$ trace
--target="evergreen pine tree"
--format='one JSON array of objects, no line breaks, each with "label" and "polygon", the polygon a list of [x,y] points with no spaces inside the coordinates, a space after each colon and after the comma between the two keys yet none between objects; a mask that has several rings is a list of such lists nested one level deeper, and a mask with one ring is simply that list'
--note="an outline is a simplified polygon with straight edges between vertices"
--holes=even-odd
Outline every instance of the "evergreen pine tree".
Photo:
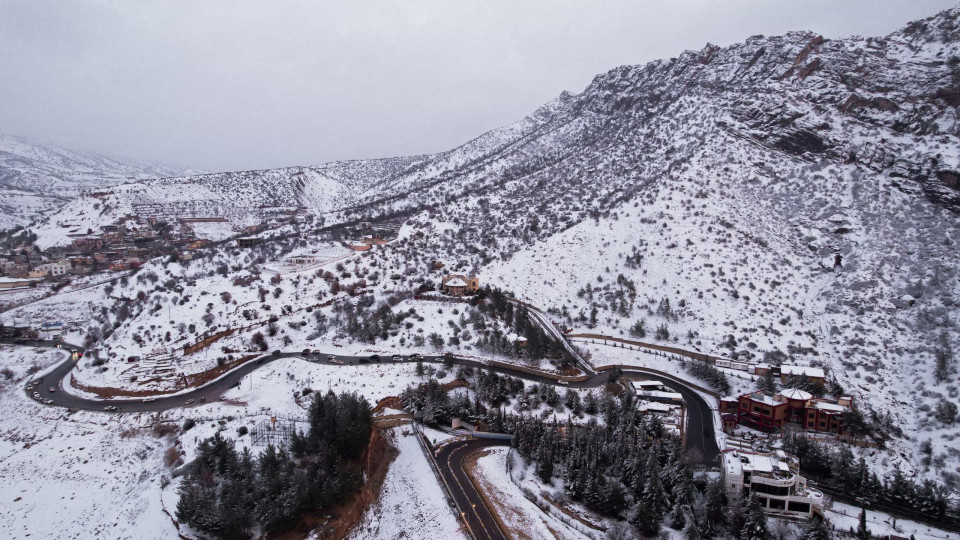
[{"label": "evergreen pine tree", "polygon": [[863,507],[860,514],[857,528],[854,535],[857,540],[871,540],[872,536],[871,531],[867,528],[866,519],[866,511]]},{"label": "evergreen pine tree", "polygon": [[536,467],[535,471],[539,479],[543,482],[547,484],[551,483],[554,468],[548,445],[542,443],[537,450],[536,459]]},{"label": "evergreen pine tree", "polygon": [[687,516],[689,517],[685,518],[686,524],[685,528],[683,530],[683,536],[684,540],[701,540],[702,536],[699,529],[692,516]]},{"label": "evergreen pine tree", "polygon": [[650,451],[646,469],[647,479],[639,505],[636,525],[642,533],[649,536],[657,534],[660,529],[668,503],[668,496],[661,483],[659,461],[656,451]]},{"label": "evergreen pine tree", "polygon": [[755,495],[751,495],[746,505],[745,522],[741,530],[740,537],[741,540],[770,540],[771,536],[767,528],[767,519],[763,509]]},{"label": "evergreen pine tree", "polygon": [[725,488],[720,480],[715,480],[708,483],[706,494],[706,515],[707,521],[714,530],[721,528],[727,524],[727,512],[728,500]]},{"label": "evergreen pine tree", "polygon": [[673,530],[682,531],[687,527],[687,517],[688,507],[676,503],[672,508],[669,517],[669,525]]},{"label": "evergreen pine tree", "polygon": [[800,540],[834,540],[834,536],[829,526],[823,519],[818,516],[813,516],[807,523],[799,539]]},{"label": "evergreen pine tree", "polygon": [[777,392],[777,385],[775,381],[771,370],[768,369],[757,381],[757,385],[760,390],[773,393]]},{"label": "evergreen pine tree", "polygon": [[619,518],[621,514],[627,507],[627,499],[622,485],[616,481],[608,481],[603,493],[603,504],[600,512],[611,517]]}]

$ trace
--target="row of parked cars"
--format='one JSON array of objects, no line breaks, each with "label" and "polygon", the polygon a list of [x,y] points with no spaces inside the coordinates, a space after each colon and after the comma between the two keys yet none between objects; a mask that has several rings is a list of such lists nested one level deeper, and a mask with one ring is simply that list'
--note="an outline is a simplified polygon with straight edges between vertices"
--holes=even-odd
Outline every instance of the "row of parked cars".
[{"label": "row of parked cars", "polygon": [[[419,353],[415,353],[405,358],[400,355],[393,355],[390,360],[394,362],[413,361],[419,361],[423,359]],[[366,364],[370,362],[381,362],[382,358],[378,355],[374,354],[366,358],[359,358],[357,363]],[[332,361],[336,362],[336,357],[332,355],[328,358]]]},{"label": "row of parked cars", "polygon": [[[413,361],[420,361],[424,359],[420,353],[415,353],[406,357],[399,355],[391,355],[390,360],[394,362]],[[384,360],[380,355],[375,354],[365,358],[359,358],[357,363],[364,364],[372,362],[380,362]],[[313,358],[321,357],[321,352],[308,349],[304,349],[301,354],[306,358],[315,357]],[[345,363],[335,355],[327,355],[327,361],[335,364],[342,365]],[[279,354],[278,350],[275,354]]]}]

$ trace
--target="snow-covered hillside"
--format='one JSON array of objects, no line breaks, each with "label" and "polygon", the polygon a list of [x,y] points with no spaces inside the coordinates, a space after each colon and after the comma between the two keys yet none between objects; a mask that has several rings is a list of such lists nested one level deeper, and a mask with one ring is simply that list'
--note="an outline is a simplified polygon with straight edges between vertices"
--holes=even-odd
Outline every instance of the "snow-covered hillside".
[{"label": "snow-covered hillside", "polygon": [[[482,284],[506,289],[576,330],[627,337],[752,360],[820,365],[827,370],[831,392],[849,392],[877,429],[892,437],[885,451],[862,450],[879,472],[900,469],[960,487],[957,415],[941,413],[960,396],[954,351],[960,350],[960,118],[960,11],[959,7],[880,38],[827,39],[809,32],[753,37],[740,44],[685,52],[673,59],[617,68],[599,76],[580,94],[565,93],[522,120],[437,155],[139,181],[77,199],[36,228],[42,247],[65,242],[66,234],[99,227],[153,205],[172,215],[223,216],[234,226],[256,222],[259,207],[300,207],[324,215],[326,224],[407,216],[396,240],[356,254],[340,249],[339,237],[289,234],[246,250],[230,244],[200,250],[191,261],[152,260],[131,278],[81,293],[85,308],[73,330],[84,334],[90,351],[74,381],[92,386],[170,389],[178,380],[156,381],[125,360],[166,346],[181,372],[194,374],[246,355],[272,350],[335,349],[347,354],[448,350],[477,354],[482,331],[501,324],[459,304],[439,305],[414,297],[413,290],[430,290],[447,273],[477,274]],[[5,313],[2,319],[39,322],[64,305],[55,297]],[[274,270],[293,253],[315,253],[323,260],[308,270],[279,274]],[[200,353],[182,355],[182,348],[216,333],[220,339]],[[929,453],[916,451],[928,439]]]},{"label": "snow-covered hillside", "polygon": [[191,173],[187,170],[114,159],[92,153],[84,153],[33,143],[18,137],[0,133],[0,209],[0,229],[26,224],[38,215],[56,209],[85,190],[104,188],[126,182],[160,178]]},{"label": "snow-covered hillside", "polygon": [[[910,438],[933,438],[935,468],[960,461],[951,444],[958,433],[954,423],[935,418],[938,404],[957,400],[956,370],[937,381],[934,377],[936,359],[960,347],[957,239],[960,228],[960,124],[957,120],[960,90],[960,9],[953,9],[884,37],[830,40],[806,31],[773,37],[754,36],[742,44],[685,52],[677,58],[618,68],[600,76],[580,95],[563,97],[532,117],[521,143],[498,145],[497,153],[447,171],[438,185],[425,180],[404,197],[363,208],[359,216],[411,207],[430,207],[412,225],[418,230],[402,248],[409,265],[422,269],[436,259],[455,269],[477,271],[484,283],[505,287],[576,328],[626,336],[632,325],[643,320],[648,340],[667,341],[713,353],[778,362],[820,363],[885,425],[902,427]],[[906,468],[929,468],[910,458]]]},{"label": "snow-covered hillside", "polygon": [[[937,356],[960,347],[956,242],[960,228],[957,176],[960,165],[960,52],[957,8],[884,37],[830,40],[806,31],[752,39],[724,48],[712,46],[641,66],[624,66],[598,76],[580,95],[566,93],[522,120],[438,155],[148,181],[118,188],[100,199],[80,198],[37,229],[43,242],[68,225],[79,230],[150,203],[185,211],[219,212],[241,222],[248,208],[264,206],[302,206],[336,219],[371,219],[403,209],[413,214],[399,240],[359,256],[336,275],[345,287],[362,277],[378,302],[446,272],[478,273],[483,283],[508,289],[576,328],[622,335],[642,320],[648,338],[713,353],[765,361],[817,363],[888,426],[902,426],[910,437],[936,436],[938,453],[960,463],[948,447],[957,430],[933,415],[939,402],[957,399],[956,373],[936,381],[931,376]],[[316,275],[272,285],[304,307],[322,300],[331,287]],[[212,287],[200,276],[162,291],[146,285],[149,306],[199,298]],[[281,329],[295,323],[305,336],[339,335],[330,325],[305,323],[295,313],[279,313]],[[119,340],[142,332],[147,314],[161,316],[155,307],[111,333]],[[219,276],[204,268],[228,290],[241,269]],[[336,304],[318,309],[330,320],[345,320]],[[236,350],[251,337],[238,332],[227,340]],[[232,296],[250,303],[258,294],[233,291]]]}]

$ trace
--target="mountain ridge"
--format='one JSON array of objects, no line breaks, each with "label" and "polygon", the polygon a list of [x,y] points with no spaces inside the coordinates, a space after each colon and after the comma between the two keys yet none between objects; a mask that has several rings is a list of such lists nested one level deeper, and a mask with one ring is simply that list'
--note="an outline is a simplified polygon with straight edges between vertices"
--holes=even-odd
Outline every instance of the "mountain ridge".
[{"label": "mountain ridge", "polygon": [[25,224],[41,216],[52,212],[84,191],[112,186],[132,180],[156,179],[194,171],[112,158],[91,152],[79,152],[63,148],[31,142],[25,138],[0,132],[0,188],[6,200],[1,205],[0,229]]}]

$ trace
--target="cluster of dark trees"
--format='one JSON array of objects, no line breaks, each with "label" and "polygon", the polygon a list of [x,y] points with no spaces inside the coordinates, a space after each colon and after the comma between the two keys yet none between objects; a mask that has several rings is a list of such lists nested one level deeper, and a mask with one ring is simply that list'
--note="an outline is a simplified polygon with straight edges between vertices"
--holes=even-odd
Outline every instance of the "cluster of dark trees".
[{"label": "cluster of dark trees", "polygon": [[475,383],[475,399],[471,399],[465,394],[448,394],[437,380],[431,379],[417,386],[409,386],[400,394],[404,408],[417,414],[426,423],[448,423],[454,418],[466,418],[485,422],[492,431],[508,433],[513,431],[521,417],[501,409],[502,405],[507,404],[515,399],[519,400],[519,410],[537,409],[542,402],[561,411],[564,406],[577,416],[601,414],[606,421],[613,421],[619,410],[619,404],[616,399],[605,393],[600,399],[590,391],[583,399],[576,390],[568,389],[561,395],[554,386],[546,384],[533,384],[525,392],[523,382],[516,378],[481,369],[476,372]]},{"label": "cluster of dark trees", "polygon": [[401,394],[401,400],[405,409],[422,415],[422,420],[427,423],[448,423],[454,418],[470,418],[479,419],[506,403],[523,391],[524,385],[521,380],[506,375],[502,375],[481,369],[476,372],[476,399],[472,400],[464,394],[455,394],[451,397],[437,380],[431,379],[417,386],[408,386]]},{"label": "cluster of dark trees", "polygon": [[[596,315],[599,308],[603,308],[621,317],[627,317],[632,311],[637,295],[635,282],[619,273],[615,281],[604,285],[599,285],[595,287],[590,283],[578,290],[577,296],[589,300],[591,313],[589,320],[585,315],[578,318],[584,321],[588,320],[591,326],[596,325]],[[597,276],[597,283],[603,283],[603,276]]]},{"label": "cluster of dark trees", "polygon": [[656,537],[664,525],[683,532],[688,539],[719,538],[727,535],[750,540],[770,538],[764,512],[755,499],[743,497],[729,502],[721,481],[695,480],[680,440],[666,432],[657,416],[639,414],[627,395],[605,416],[608,421],[603,425],[550,424],[534,418],[520,418],[515,422],[513,446],[520,455],[534,463],[534,472],[543,483],[560,482],[568,497],[607,517],[627,520],[644,537]]},{"label": "cluster of dark trees", "polygon": [[731,388],[728,380],[725,374],[719,370],[712,364],[704,360],[696,359],[687,360],[680,356],[680,361],[688,373],[706,382],[716,391],[722,395],[728,394]]},{"label": "cluster of dark trees", "polygon": [[540,325],[533,321],[526,306],[509,301],[507,293],[495,288],[485,287],[479,291],[473,302],[479,311],[494,319],[503,323],[503,327],[525,340],[524,344],[509,340],[505,332],[498,328],[476,328],[478,332],[477,346],[481,351],[516,358],[526,358],[538,360],[544,358],[556,359],[560,365],[569,365],[575,363],[575,359],[570,355],[561,342],[542,329]]},{"label": "cluster of dark trees", "polygon": [[880,503],[909,512],[916,512],[936,521],[960,524],[960,504],[953,504],[948,487],[928,479],[920,481],[905,477],[898,468],[887,478],[881,480],[869,467],[863,457],[857,459],[846,445],[830,446],[811,439],[801,432],[795,432],[784,437],[784,450],[798,456],[804,473],[820,481],[823,485],[846,495],[851,501],[855,500],[869,504]]},{"label": "cluster of dark trees", "polygon": [[258,532],[275,534],[293,527],[305,512],[321,509],[340,502],[362,485],[363,475],[357,461],[367,448],[372,427],[371,406],[365,398],[352,393],[328,394],[322,396],[315,394],[309,410],[309,431],[292,436],[290,451],[270,445],[256,457],[247,449],[237,452],[233,441],[216,434],[200,443],[197,458],[187,466],[180,488],[176,516],[178,520],[214,537],[226,539],[246,539]]},{"label": "cluster of dark trees", "polygon": [[0,230],[0,249],[8,250],[12,250],[29,246],[33,246],[37,238],[36,233],[21,226],[18,226],[8,230]]},{"label": "cluster of dark trees", "polygon": [[490,371],[481,370],[477,371],[476,380],[476,395],[479,400],[493,407],[498,407],[507,402],[513,397],[524,390],[524,384],[522,380],[507,375],[503,375]]},{"label": "cluster of dark trees", "polygon": [[454,418],[468,418],[475,414],[479,405],[471,401],[465,394],[459,393],[451,397],[440,383],[435,379],[431,379],[426,382],[417,386],[408,386],[401,394],[401,401],[405,409],[422,416],[422,421],[428,424],[448,423]]},{"label": "cluster of dark trees", "polygon": [[[410,295],[395,295],[376,305],[373,296],[362,296],[355,302],[346,302],[334,304],[334,316],[333,323],[351,337],[359,341],[372,344],[380,340],[387,340],[391,334],[399,331],[407,318],[415,315],[414,310],[402,311],[394,311],[392,306],[396,305],[404,298]],[[318,319],[318,325],[322,323]]]}]

